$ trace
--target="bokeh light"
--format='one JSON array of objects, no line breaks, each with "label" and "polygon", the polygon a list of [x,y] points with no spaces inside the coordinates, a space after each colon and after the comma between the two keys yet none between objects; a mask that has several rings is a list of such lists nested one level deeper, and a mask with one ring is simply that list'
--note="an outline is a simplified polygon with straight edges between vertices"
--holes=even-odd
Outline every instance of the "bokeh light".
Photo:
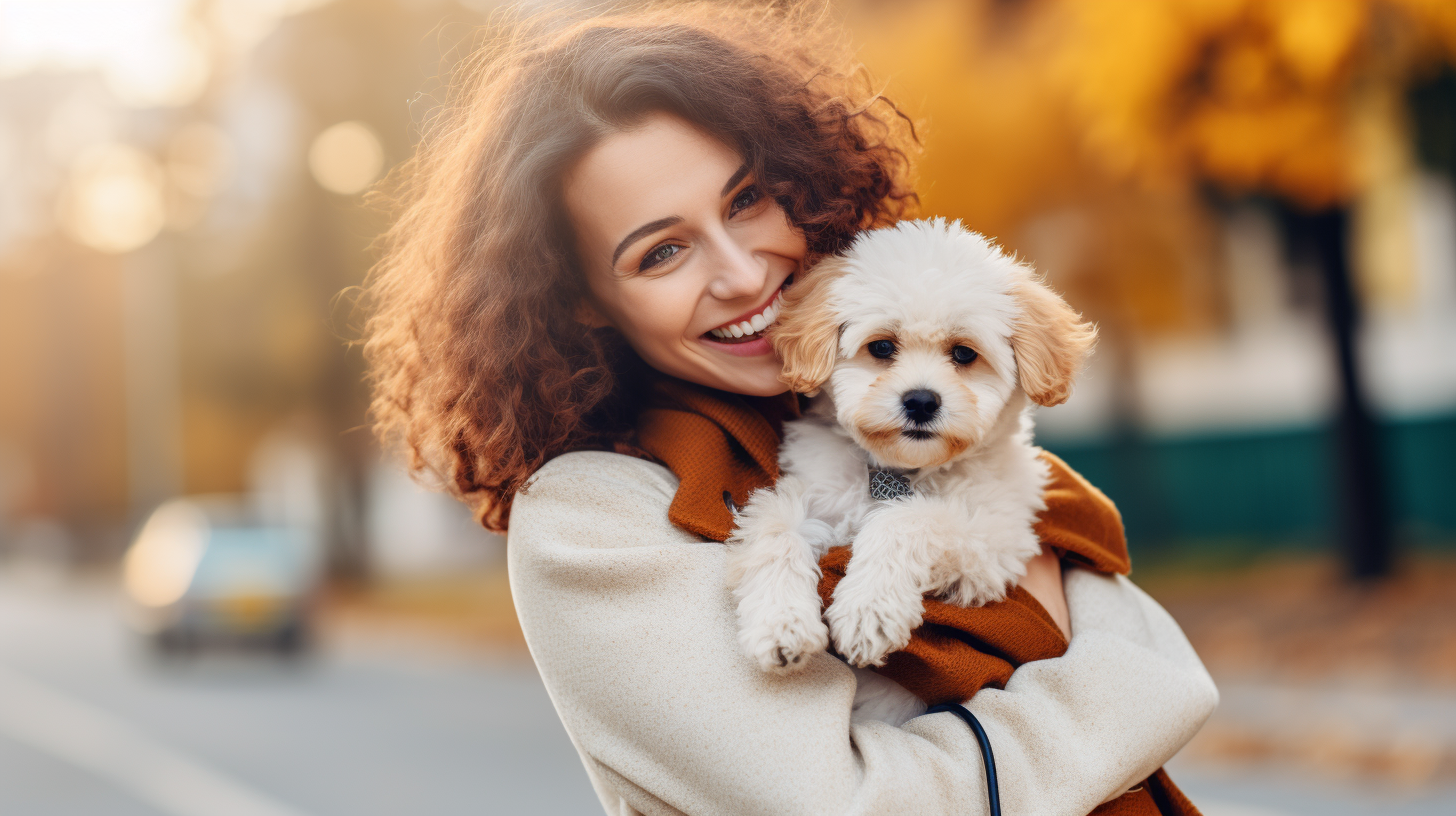
[{"label": "bokeh light", "polygon": [[169,180],[187,194],[200,198],[205,198],[214,195],[231,181],[236,159],[234,146],[225,132],[215,125],[204,121],[195,121],[180,128],[170,141],[167,153],[167,172]]},{"label": "bokeh light", "polygon": [[183,501],[176,501],[159,508],[140,531],[135,543],[125,556],[122,567],[123,584],[129,597],[145,607],[162,607],[177,602],[186,591],[201,557],[209,526],[206,516],[195,506]]},{"label": "bokeh light", "polygon": [[119,254],[140,248],[152,240],[165,224],[161,170],[151,157],[131,146],[113,143],[88,148],[73,164],[69,184],[60,201],[60,220],[74,239],[85,245],[103,252]]},{"label": "bokeh light", "polygon": [[309,168],[316,181],[327,190],[343,195],[350,195],[360,192],[380,177],[384,162],[383,149],[379,139],[369,127],[358,121],[344,121],[327,128],[314,139],[308,154]]}]

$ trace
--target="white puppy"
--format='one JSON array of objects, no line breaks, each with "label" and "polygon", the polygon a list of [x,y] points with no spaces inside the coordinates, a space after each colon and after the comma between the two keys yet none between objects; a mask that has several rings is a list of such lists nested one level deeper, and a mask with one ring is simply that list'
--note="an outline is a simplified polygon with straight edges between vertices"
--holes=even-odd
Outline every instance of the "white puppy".
[{"label": "white puppy", "polygon": [[[1028,404],[1053,405],[1063,402],[1094,340],[1095,330],[1019,263],[978,234],[936,218],[863,233],[846,253],[825,260],[785,293],[786,305],[772,339],[785,364],[785,380],[799,393],[818,394],[804,417],[787,424],[779,461],[783,474],[774,488],[756,491],[738,516],[730,558],[743,649],[766,671],[794,671],[832,638],[838,652],[853,666],[883,665],[887,655],[904,647],[923,618],[923,594],[933,592],[956,604],[971,606],[1002,599],[1041,548],[1033,527],[1048,474],[1032,442]],[[853,556],[831,604],[821,617],[818,560],[830,546],[852,544]]]}]

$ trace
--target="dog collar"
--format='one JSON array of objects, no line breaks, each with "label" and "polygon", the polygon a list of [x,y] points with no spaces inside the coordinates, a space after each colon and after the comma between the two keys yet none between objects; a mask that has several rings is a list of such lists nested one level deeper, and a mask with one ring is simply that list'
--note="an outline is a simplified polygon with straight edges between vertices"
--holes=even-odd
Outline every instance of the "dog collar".
[{"label": "dog collar", "polygon": [[910,484],[909,474],[915,471],[897,471],[878,469],[870,466],[869,473],[869,493],[872,499],[879,501],[885,501],[913,496],[914,492]]}]

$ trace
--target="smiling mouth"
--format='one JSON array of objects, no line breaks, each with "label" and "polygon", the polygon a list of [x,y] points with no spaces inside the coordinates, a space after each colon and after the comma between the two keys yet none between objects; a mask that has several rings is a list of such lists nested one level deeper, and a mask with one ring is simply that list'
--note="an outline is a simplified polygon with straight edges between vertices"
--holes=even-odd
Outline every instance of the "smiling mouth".
[{"label": "smiling mouth", "polygon": [[794,280],[792,274],[785,281],[768,303],[756,311],[734,321],[708,331],[704,335],[713,341],[731,344],[749,342],[762,336],[763,332],[777,320],[782,309],[783,290]]}]

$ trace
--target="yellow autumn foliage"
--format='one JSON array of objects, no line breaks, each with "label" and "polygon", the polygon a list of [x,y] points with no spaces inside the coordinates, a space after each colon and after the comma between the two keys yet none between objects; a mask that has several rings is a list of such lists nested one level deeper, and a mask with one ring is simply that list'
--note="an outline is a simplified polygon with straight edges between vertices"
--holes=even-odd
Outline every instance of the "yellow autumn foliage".
[{"label": "yellow autumn foliage", "polygon": [[[1209,265],[1218,252],[1212,223],[1198,190],[1212,186],[1230,195],[1265,194],[1308,208],[1349,205],[1376,184],[1384,163],[1371,159],[1367,132],[1403,133],[1402,110],[1367,103],[1373,95],[1388,99],[1423,67],[1456,58],[1456,0],[1024,0],[913,0],[907,3],[846,5],[867,65],[924,126],[927,147],[920,171],[924,212],[956,217],[1024,252],[1061,258],[1058,283],[1107,302],[1103,316],[1154,330],[1218,321],[1219,298],[1210,296]],[[1361,120],[1373,114],[1396,118],[1377,127]]]}]

